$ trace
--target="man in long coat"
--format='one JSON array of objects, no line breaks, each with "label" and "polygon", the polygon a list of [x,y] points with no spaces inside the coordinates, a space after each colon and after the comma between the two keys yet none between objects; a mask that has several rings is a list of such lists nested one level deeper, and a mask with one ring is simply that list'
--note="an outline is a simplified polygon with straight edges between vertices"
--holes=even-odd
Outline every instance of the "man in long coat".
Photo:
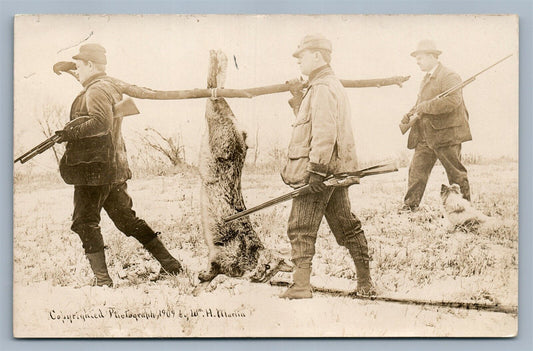
[{"label": "man in long coat", "polygon": [[408,149],[416,149],[409,168],[408,183],[408,188],[401,211],[414,211],[418,208],[425,190],[428,179],[436,160],[440,160],[446,172],[450,184],[458,184],[464,198],[470,201],[470,188],[466,169],[461,162],[461,143],[472,140],[468,120],[468,113],[464,103],[461,89],[443,98],[436,97],[442,93],[462,82],[459,75],[441,64],[438,59],[441,52],[432,40],[422,40],[411,56],[416,58],[417,63],[422,71],[427,72],[421,84],[416,105],[411,110],[403,119],[403,123],[409,123],[409,114],[418,119],[412,127],[408,139]]},{"label": "man in long coat", "polygon": [[74,185],[74,205],[72,230],[79,235],[82,245],[95,277],[95,286],[113,286],[113,282],[108,272],[104,250],[104,243],[100,228],[100,213],[103,207],[119,231],[136,239],[160,262],[163,272],[177,274],[182,270],[181,264],[169,253],[152,228],[142,219],[138,218],[132,208],[133,202],[127,191],[127,180],[131,178],[121,127],[122,118],[114,118],[114,105],[122,100],[122,92],[106,74],[105,70],[107,61],[104,47],[98,44],[86,44],[81,46],[78,54],[73,57],[76,63],[78,79],[84,88],[72,103],[70,114],[70,122],[65,129],[56,133],[61,137],[60,142],[67,142],[66,149],[60,163],[60,173],[65,183]]},{"label": "man in long coat", "polygon": [[374,295],[375,291],[370,275],[368,245],[360,220],[351,211],[351,206],[347,187],[327,187],[322,183],[326,177],[332,174],[357,170],[357,160],[351,120],[351,111],[349,101],[344,88],[330,66],[332,43],[321,35],[309,35],[303,38],[298,48],[293,54],[298,60],[301,72],[309,78],[307,89],[303,92],[292,92],[295,96],[290,102],[296,115],[288,151],[288,160],[282,172],[282,177],[286,184],[296,188],[309,184],[312,193],[294,198],[288,225],[288,234],[292,249],[292,257],[295,267],[293,278],[294,283],[281,297],[291,299],[312,298],[310,276],[318,229],[324,216],[338,244],[347,248],[354,262],[357,276],[357,294]]}]

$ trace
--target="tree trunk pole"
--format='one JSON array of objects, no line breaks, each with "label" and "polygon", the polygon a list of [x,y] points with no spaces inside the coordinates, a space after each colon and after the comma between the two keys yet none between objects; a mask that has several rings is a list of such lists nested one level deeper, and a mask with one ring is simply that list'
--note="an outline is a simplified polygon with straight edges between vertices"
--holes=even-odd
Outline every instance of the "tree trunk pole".
[{"label": "tree trunk pole", "polygon": [[[170,100],[191,99],[216,97],[227,98],[252,98],[257,96],[285,92],[289,91],[291,87],[289,83],[279,84],[252,88],[244,89],[229,89],[221,88],[203,89],[181,90],[169,91],[155,90],[148,88],[135,86],[114,78],[114,82],[120,87],[121,92],[132,97],[141,99]],[[347,88],[379,87],[393,85],[397,85],[401,87],[403,82],[408,80],[411,76],[397,76],[388,78],[361,80],[341,80],[341,83]]]}]

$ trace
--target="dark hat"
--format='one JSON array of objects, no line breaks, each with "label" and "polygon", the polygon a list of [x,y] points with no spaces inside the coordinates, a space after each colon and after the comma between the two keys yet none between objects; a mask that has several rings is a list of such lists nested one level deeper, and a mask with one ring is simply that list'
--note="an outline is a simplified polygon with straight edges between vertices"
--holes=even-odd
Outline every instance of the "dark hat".
[{"label": "dark hat", "polygon": [[310,49],[321,49],[326,50],[330,52],[332,51],[332,45],[330,41],[320,34],[312,34],[304,37],[299,44],[297,50],[293,54],[294,57],[298,57],[298,56],[302,51]]},{"label": "dark hat", "polygon": [[78,55],[71,57],[76,60],[80,60],[91,61],[98,64],[106,64],[107,62],[105,53],[107,52],[104,47],[98,44],[85,44],[80,47]]},{"label": "dark hat", "polygon": [[438,50],[434,41],[427,39],[426,39],[419,42],[417,47],[415,51],[413,51],[410,55],[414,57],[418,54],[421,53],[425,53],[434,54],[438,56],[443,52],[439,50]]}]

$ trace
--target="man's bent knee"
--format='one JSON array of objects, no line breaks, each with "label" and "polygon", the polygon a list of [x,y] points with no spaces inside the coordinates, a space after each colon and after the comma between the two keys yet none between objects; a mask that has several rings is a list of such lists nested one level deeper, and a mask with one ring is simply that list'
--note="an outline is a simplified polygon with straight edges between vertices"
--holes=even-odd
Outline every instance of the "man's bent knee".
[{"label": "man's bent knee", "polygon": [[78,234],[81,240],[84,251],[88,254],[98,252],[104,250],[104,244],[102,235],[99,226],[91,225],[74,225],[74,223],[71,227],[72,231]]}]

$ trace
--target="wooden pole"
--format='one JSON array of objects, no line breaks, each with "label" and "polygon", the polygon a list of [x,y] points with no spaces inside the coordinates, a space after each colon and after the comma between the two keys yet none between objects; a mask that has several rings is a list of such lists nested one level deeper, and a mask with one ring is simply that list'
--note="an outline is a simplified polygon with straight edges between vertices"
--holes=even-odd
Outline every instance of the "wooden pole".
[{"label": "wooden pole", "polygon": [[[172,91],[155,90],[150,88],[141,87],[127,83],[115,78],[110,77],[118,87],[120,87],[122,93],[132,97],[141,99],[172,100],[206,98],[216,97],[229,98],[252,98],[257,96],[285,92],[289,91],[293,86],[287,82],[283,84],[278,84],[266,86],[243,89],[227,89],[223,88],[205,89],[176,90]],[[357,88],[378,87],[394,85],[401,87],[404,82],[408,80],[411,76],[394,76],[394,77],[360,80],[340,80],[344,87],[349,88]],[[54,64],[53,69],[56,74],[67,73],[78,79],[75,69],[75,64],[71,62],[62,61]]]},{"label": "wooden pole", "polygon": [[[181,90],[169,91],[154,90],[149,88],[140,87],[126,83],[115,78],[114,81],[121,89],[123,93],[132,97],[142,99],[169,100],[208,98],[214,97],[229,98],[252,98],[257,96],[285,92],[289,91],[291,87],[289,83],[279,84],[252,88],[244,89],[228,89],[224,88]],[[411,76],[397,76],[388,78],[361,80],[340,80],[344,87],[351,88],[379,87],[383,86],[396,85],[401,87],[403,82],[408,80]]]}]

